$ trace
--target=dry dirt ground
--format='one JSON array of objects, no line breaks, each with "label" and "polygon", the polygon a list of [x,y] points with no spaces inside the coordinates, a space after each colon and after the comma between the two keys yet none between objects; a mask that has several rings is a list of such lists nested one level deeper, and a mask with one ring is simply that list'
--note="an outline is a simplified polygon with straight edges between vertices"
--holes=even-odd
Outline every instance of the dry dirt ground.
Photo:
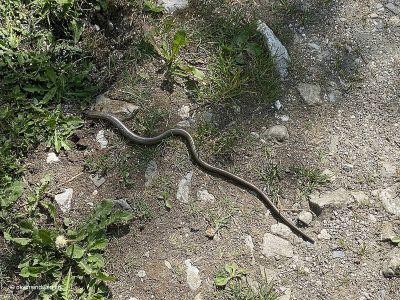
[{"label": "dry dirt ground", "polygon": [[[286,216],[295,221],[300,210],[310,211],[309,199],[335,192],[341,200],[332,208],[326,206],[318,216],[313,210],[313,221],[303,230],[316,239],[315,245],[305,242],[276,225],[279,220],[270,215],[267,208],[251,193],[201,170],[192,163],[185,146],[180,140],[170,140],[154,148],[131,145],[107,124],[88,120],[75,136],[76,148],[60,155],[60,162],[46,164],[47,151],[40,147],[26,162],[28,169],[25,179],[33,184],[45,174],[53,176],[54,194],[70,187],[74,190],[71,210],[66,215],[78,220],[95,204],[106,198],[125,199],[139,217],[125,230],[113,234],[107,253],[107,271],[119,279],[110,285],[113,299],[221,299],[223,294],[212,285],[215,275],[226,263],[234,262],[247,270],[249,281],[272,280],[282,299],[400,299],[400,278],[387,278],[382,274],[397,246],[382,240],[382,229],[392,226],[395,233],[400,234],[400,218],[385,208],[382,202],[382,190],[397,186],[400,178],[399,92],[400,86],[400,1],[373,0],[327,1],[324,9],[319,10],[314,1],[306,1],[302,4],[310,12],[309,19],[297,21],[295,16],[280,28],[269,14],[275,1],[250,1],[250,5],[265,13],[263,20],[274,29],[287,47],[292,60],[289,77],[284,83],[284,92],[280,99],[283,108],[247,107],[244,103],[233,109],[228,123],[217,110],[191,102],[183,86],[178,86],[172,93],[161,91],[159,83],[146,91],[145,102],[135,103],[135,91],[122,80],[116,82],[106,94],[112,99],[129,100],[140,107],[138,115],[145,119],[147,113],[156,107],[167,113],[162,122],[156,126],[155,131],[174,126],[183,119],[178,113],[182,106],[190,106],[190,130],[193,134],[202,121],[224,123],[241,132],[241,138],[229,160],[220,160],[207,153],[201,153],[207,159],[238,174],[266,190]],[[300,95],[298,87],[301,82],[320,86],[321,104],[309,106]],[[272,125],[285,125],[290,136],[282,142],[264,139],[263,132]],[[187,202],[177,199],[178,185],[187,174],[192,174]],[[188,261],[199,270],[201,286],[191,289],[188,283],[187,266]],[[271,237],[268,232],[285,245],[278,247],[278,254],[270,256],[272,245],[264,244]],[[102,150],[96,139],[99,130],[104,130],[108,145]],[[97,171],[106,181],[97,188],[89,177]],[[321,170],[330,175],[329,181],[315,179],[311,173]],[[194,8],[190,7],[179,16],[184,21]],[[211,227],[217,231],[213,239],[207,236]],[[165,209],[165,199],[171,202],[173,208]],[[127,123],[139,131],[132,120]],[[62,183],[79,174],[73,181]],[[149,165],[158,167],[154,173]],[[245,5],[233,1],[231,5]],[[283,114],[290,119],[279,119]]]}]

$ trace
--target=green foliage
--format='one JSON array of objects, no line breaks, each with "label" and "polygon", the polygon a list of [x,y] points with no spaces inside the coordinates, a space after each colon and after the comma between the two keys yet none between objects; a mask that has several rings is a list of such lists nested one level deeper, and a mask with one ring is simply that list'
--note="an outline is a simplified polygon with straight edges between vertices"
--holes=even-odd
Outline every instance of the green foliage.
[{"label": "green foliage", "polygon": [[164,9],[163,8],[163,7],[157,4],[156,1],[152,0],[145,0],[144,3],[144,11],[145,11],[158,14],[158,13],[162,13]]},{"label": "green foliage", "polygon": [[270,102],[276,98],[280,92],[280,78],[276,70],[271,55],[266,48],[262,36],[258,31],[255,23],[250,23],[243,20],[238,15],[238,24],[232,26],[229,22],[221,20],[220,26],[215,28],[211,27],[211,32],[207,34],[214,40],[218,40],[218,43],[211,43],[217,46],[211,55],[211,62],[209,70],[203,84],[199,86],[197,93],[199,100],[203,102],[220,103],[224,103],[228,101],[250,96],[254,99],[261,103]]},{"label": "green foliage", "polygon": [[188,45],[188,40],[186,31],[182,30],[182,29],[174,31],[174,24],[172,19],[168,18],[165,22],[163,30],[159,33],[160,37],[158,37],[156,32],[152,31],[147,32],[146,35],[148,41],[157,53],[165,62],[165,67],[166,71],[165,75],[167,79],[172,80],[175,76],[184,77],[192,76],[195,80],[202,81],[204,78],[204,73],[191,64],[185,62],[180,58],[180,54],[184,48]]},{"label": "green foliage", "polygon": [[[124,211],[114,211],[112,200],[105,200],[95,208],[81,225],[74,227],[67,226],[68,222],[61,225],[57,218],[56,209],[52,203],[44,197],[50,180],[46,176],[37,188],[17,205],[16,201],[22,196],[22,188],[21,184],[14,183],[3,196],[7,197],[0,202],[0,229],[3,230],[4,239],[15,246],[15,250],[19,253],[20,261],[18,265],[19,276],[27,280],[31,283],[38,284],[45,282],[51,288],[39,291],[39,297],[45,299],[107,299],[107,292],[105,282],[115,279],[104,271],[105,262],[103,257],[103,253],[108,244],[106,231],[109,226],[131,220],[132,215]],[[19,208],[16,213],[12,213],[10,208],[15,205]]]},{"label": "green foliage", "polygon": [[310,193],[318,187],[321,186],[326,185],[329,181],[329,176],[325,174],[323,174],[321,170],[317,168],[299,167],[295,167],[292,169],[295,174],[300,182],[306,190],[307,193]]},{"label": "green foliage", "polygon": [[231,281],[235,279],[240,279],[246,275],[246,271],[238,267],[238,265],[234,263],[228,263],[224,266],[224,270],[218,273],[214,279],[214,283],[217,287],[221,287],[224,288]]},{"label": "green foliage", "polygon": [[392,243],[397,244],[400,248],[400,236],[395,236],[397,237],[393,237],[391,240]]},{"label": "green foliage", "polygon": [[238,130],[234,129],[229,129],[225,131],[220,130],[212,124],[206,122],[202,122],[197,128],[196,137],[198,141],[198,144],[205,148],[210,150],[216,158],[229,159],[234,152],[234,150],[238,143],[240,139],[240,135]]}]

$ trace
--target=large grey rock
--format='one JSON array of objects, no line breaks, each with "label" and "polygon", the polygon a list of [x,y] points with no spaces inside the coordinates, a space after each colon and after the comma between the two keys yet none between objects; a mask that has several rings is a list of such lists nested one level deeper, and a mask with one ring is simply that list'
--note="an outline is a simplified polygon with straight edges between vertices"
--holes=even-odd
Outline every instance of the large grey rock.
[{"label": "large grey rock", "polygon": [[93,183],[97,188],[104,184],[106,180],[104,177],[98,174],[93,174],[89,176],[91,177],[90,178]]},{"label": "large grey rock", "polygon": [[292,241],[294,240],[295,236],[292,232],[288,226],[282,223],[277,223],[272,225],[271,226],[271,232],[276,235],[285,239]]},{"label": "large grey rock", "polygon": [[342,207],[354,201],[354,199],[348,191],[343,188],[338,189],[333,191],[322,192],[324,193],[315,192],[310,195],[310,199],[309,201],[311,209],[317,214],[321,214],[325,208]]},{"label": "large grey rock", "polygon": [[288,139],[289,137],[288,131],[286,127],[282,125],[276,125],[267,129],[262,135],[267,138],[270,139],[274,139],[280,142],[282,142]]},{"label": "large grey rock", "polygon": [[68,188],[63,191],[65,192],[55,195],[55,200],[58,204],[62,212],[66,213],[70,210],[71,206],[72,198],[73,194],[73,190],[72,188]]},{"label": "large grey rock", "polygon": [[393,214],[397,216],[400,216],[400,194],[399,196],[400,185],[398,184],[397,184],[382,190],[379,194],[379,198],[382,203],[384,207],[388,212]]},{"label": "large grey rock", "polygon": [[190,259],[188,259],[184,262],[186,266],[187,283],[190,289],[193,291],[197,290],[201,285],[202,281],[200,276],[199,274],[199,270],[197,267],[193,266]]},{"label": "large grey rock", "polygon": [[176,196],[177,200],[181,202],[182,203],[187,203],[189,202],[189,198],[191,183],[193,172],[189,172],[189,173],[185,175],[186,176],[182,178],[178,185],[177,195]]},{"label": "large grey rock", "polygon": [[263,238],[262,253],[264,256],[269,257],[282,256],[290,258],[293,257],[293,248],[292,244],[288,241],[282,238],[272,234],[268,233],[266,233]]},{"label": "large grey rock", "polygon": [[138,111],[139,107],[135,104],[124,101],[111,99],[102,94],[103,95],[99,95],[96,99],[96,102],[92,110],[111,113],[128,117]]},{"label": "large grey rock", "polygon": [[300,83],[297,87],[298,90],[302,98],[306,104],[311,105],[317,105],[322,103],[321,93],[321,89],[319,85],[314,84]]},{"label": "large grey rock", "polygon": [[146,179],[145,183],[145,187],[149,187],[157,176],[158,174],[158,168],[157,164],[155,160],[151,160],[148,164],[145,171],[145,179]]},{"label": "large grey rock", "polygon": [[400,276],[400,247],[397,247],[391,251],[388,256],[389,258],[388,260],[387,267],[383,270],[383,274],[385,277],[389,277]]},{"label": "large grey rock", "polygon": [[158,3],[164,8],[165,12],[170,13],[174,13],[175,11],[183,9],[188,7],[189,5],[189,1],[187,0],[159,0]]},{"label": "large grey rock", "polygon": [[280,41],[275,35],[274,33],[264,22],[258,21],[258,25],[257,29],[264,37],[269,50],[273,57],[274,62],[276,66],[277,70],[282,78],[287,77],[288,73],[288,66],[290,62],[290,58],[288,54],[287,50]]}]

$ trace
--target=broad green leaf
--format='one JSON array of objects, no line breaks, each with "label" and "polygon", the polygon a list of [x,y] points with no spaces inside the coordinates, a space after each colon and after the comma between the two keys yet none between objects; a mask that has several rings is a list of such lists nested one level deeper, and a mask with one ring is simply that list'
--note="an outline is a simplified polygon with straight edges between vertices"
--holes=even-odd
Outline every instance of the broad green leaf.
[{"label": "broad green leaf", "polygon": [[42,267],[38,267],[28,266],[27,267],[23,267],[20,272],[20,276],[25,278],[34,277],[32,278],[37,278],[41,275],[42,271],[46,268]]},{"label": "broad green leaf", "polygon": [[12,241],[17,244],[23,246],[28,245],[32,240],[33,239],[27,238],[12,238]]},{"label": "broad green leaf", "polygon": [[100,269],[104,267],[105,266],[105,262],[103,257],[99,254],[95,253],[97,254],[93,254],[87,257],[87,262],[90,263],[91,267],[95,268],[96,269]]},{"label": "broad green leaf", "polygon": [[105,272],[97,272],[99,273],[92,274],[92,276],[100,280],[107,281],[114,281],[117,279],[113,276],[109,275]]},{"label": "broad green leaf", "polygon": [[175,57],[178,54],[181,48],[186,46],[187,45],[187,41],[186,32],[182,30],[180,30],[176,32],[173,38],[172,47],[172,53]]},{"label": "broad green leaf", "polygon": [[88,246],[89,250],[103,250],[107,247],[108,243],[108,240],[104,238],[102,239],[96,240],[95,242],[91,243],[92,244]]},{"label": "broad green leaf", "polygon": [[182,70],[188,74],[193,76],[196,79],[200,81],[201,81],[205,79],[205,75],[202,71],[191,65],[187,64],[178,64],[178,67]]},{"label": "broad green leaf", "polygon": [[227,263],[224,268],[227,273],[231,276],[233,277],[235,275],[236,271],[238,268],[237,264],[233,263]]},{"label": "broad green leaf", "polygon": [[88,264],[83,261],[80,261],[78,265],[81,270],[85,273],[89,275],[91,275],[94,271]]},{"label": "broad green leaf", "polygon": [[71,25],[70,25],[73,35],[73,40],[76,45],[79,41],[82,33],[84,29],[84,23],[80,22],[77,22],[75,19],[71,21]]},{"label": "broad green leaf", "polygon": [[214,280],[214,284],[218,287],[222,287],[226,286],[230,278],[224,274],[217,274],[217,275]]},{"label": "broad green leaf", "polygon": [[168,209],[172,209],[173,206],[171,200],[170,199],[166,199],[165,202],[165,207]]},{"label": "broad green leaf", "polygon": [[145,0],[144,3],[144,11],[155,13],[159,13],[163,12],[163,7],[159,5],[158,6],[154,0]]},{"label": "broad green leaf", "polygon": [[391,240],[393,243],[398,244],[400,245],[400,236],[396,236],[398,237],[393,237]]},{"label": "broad green leaf", "polygon": [[53,244],[52,234],[50,230],[44,229],[38,229],[36,233],[36,240],[44,246],[49,246]]},{"label": "broad green leaf", "polygon": [[85,249],[84,249],[80,246],[77,244],[73,244],[69,246],[68,246],[66,250],[65,250],[67,255],[72,258],[74,259],[78,259],[82,258],[85,252]]},{"label": "broad green leaf", "polygon": [[0,207],[3,208],[7,208],[13,204],[14,204],[17,199],[22,195],[23,190],[23,186],[22,182],[18,181],[15,181],[11,183],[11,185],[6,188],[2,193],[0,191]]}]

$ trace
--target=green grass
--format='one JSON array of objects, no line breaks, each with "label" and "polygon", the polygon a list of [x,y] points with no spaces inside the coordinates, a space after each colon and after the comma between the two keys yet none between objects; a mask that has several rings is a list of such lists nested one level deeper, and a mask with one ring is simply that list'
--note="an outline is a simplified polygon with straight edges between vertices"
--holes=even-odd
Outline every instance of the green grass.
[{"label": "green grass", "polygon": [[323,186],[329,183],[330,179],[328,175],[324,174],[323,173],[320,169],[312,167],[306,167],[300,166],[302,167],[296,167],[292,168],[293,173],[295,174],[300,183],[303,187],[305,189],[306,193],[310,193],[320,186]]}]

